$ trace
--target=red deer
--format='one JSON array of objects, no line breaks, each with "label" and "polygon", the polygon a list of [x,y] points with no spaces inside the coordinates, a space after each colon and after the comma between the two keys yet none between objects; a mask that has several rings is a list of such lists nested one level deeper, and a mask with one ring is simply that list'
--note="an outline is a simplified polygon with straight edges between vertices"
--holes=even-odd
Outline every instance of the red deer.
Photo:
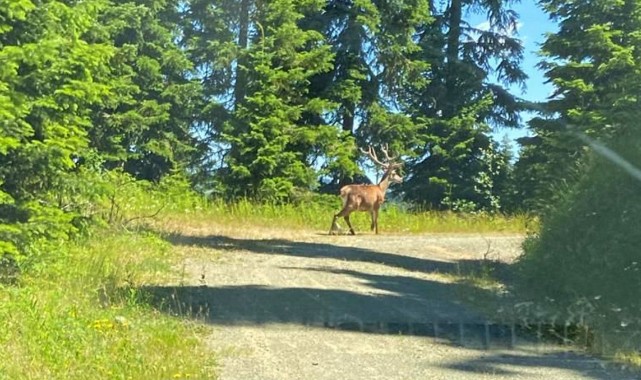
[{"label": "red deer", "polygon": [[343,201],[343,207],[340,212],[334,215],[333,221],[329,233],[331,235],[335,234],[338,229],[337,220],[340,216],[344,218],[349,228],[350,234],[355,235],[355,232],[351,224],[349,217],[352,212],[357,211],[365,211],[370,213],[371,217],[371,228],[378,235],[378,213],[381,205],[385,199],[385,194],[388,188],[391,183],[402,183],[403,179],[396,171],[402,166],[402,162],[393,162],[397,158],[389,156],[387,146],[380,148],[385,156],[385,162],[379,161],[372,146],[370,146],[368,151],[361,149],[362,152],[368,155],[373,162],[381,167],[384,171],[383,177],[377,185],[367,185],[359,184],[347,185],[341,188],[340,195]]}]

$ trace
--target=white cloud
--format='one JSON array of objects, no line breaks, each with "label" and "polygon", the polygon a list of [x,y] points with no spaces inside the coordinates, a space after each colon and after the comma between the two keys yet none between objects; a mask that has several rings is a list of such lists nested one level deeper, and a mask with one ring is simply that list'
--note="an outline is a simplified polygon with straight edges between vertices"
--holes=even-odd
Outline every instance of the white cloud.
[{"label": "white cloud", "polygon": [[489,21],[485,21],[480,23],[473,27],[476,29],[484,31],[488,31],[490,28],[490,23]]},{"label": "white cloud", "polygon": [[[494,28],[494,31],[498,33],[504,34],[511,37],[515,37],[522,28],[524,23],[517,21],[517,23],[513,26],[503,29]],[[489,19],[474,26],[473,28],[482,31],[488,31],[492,29]]]}]

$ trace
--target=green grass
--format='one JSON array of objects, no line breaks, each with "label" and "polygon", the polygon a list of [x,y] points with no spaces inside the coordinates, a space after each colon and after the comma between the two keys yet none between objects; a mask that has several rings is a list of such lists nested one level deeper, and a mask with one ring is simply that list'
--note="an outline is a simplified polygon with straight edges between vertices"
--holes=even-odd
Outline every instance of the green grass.
[{"label": "green grass", "polygon": [[144,297],[133,291],[124,292],[117,290],[123,288],[134,289],[137,285],[164,278],[172,261],[168,244],[153,235],[121,232],[115,233],[101,233],[84,244],[64,244],[55,252],[51,252],[48,260],[22,276],[18,285],[0,287],[0,379],[168,379],[185,378],[204,379],[215,378],[212,356],[199,337],[206,335],[204,326],[170,317],[155,310],[145,304]]},{"label": "green grass", "polygon": [[[194,213],[175,214],[171,216],[185,223],[195,220],[206,222],[241,226],[250,225],[254,226],[314,230],[321,232],[329,230],[334,214],[339,211],[341,206],[339,197],[329,201],[278,205],[254,203],[244,199],[233,203],[225,203],[221,201],[214,201]],[[379,215],[379,233],[406,234],[429,233],[526,233],[538,229],[538,220],[526,214],[513,215],[493,214],[460,214],[449,212],[428,211],[424,212],[409,212],[394,204],[385,204]],[[351,220],[357,233],[370,233],[370,215],[364,212],[356,212],[351,215]],[[339,222],[342,228],[347,229],[342,217]]]}]

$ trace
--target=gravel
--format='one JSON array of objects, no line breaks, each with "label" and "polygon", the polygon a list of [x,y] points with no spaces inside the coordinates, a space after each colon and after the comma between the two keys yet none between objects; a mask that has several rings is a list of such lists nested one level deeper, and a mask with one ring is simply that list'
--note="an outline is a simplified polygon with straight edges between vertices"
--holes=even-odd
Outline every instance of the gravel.
[{"label": "gravel", "polygon": [[328,236],[320,233],[269,229],[238,229],[221,225],[196,228],[185,227],[167,237],[184,254],[183,275],[172,284],[151,287],[150,291],[175,312],[188,312],[213,328],[207,342],[220,359],[219,377],[224,380],[417,379],[634,379],[639,377],[620,370],[612,364],[554,345],[537,344],[525,336],[514,341],[497,336],[489,339],[483,333],[484,317],[464,302],[466,288],[456,280],[456,275],[489,259],[509,264],[520,254],[521,236],[468,234]]}]

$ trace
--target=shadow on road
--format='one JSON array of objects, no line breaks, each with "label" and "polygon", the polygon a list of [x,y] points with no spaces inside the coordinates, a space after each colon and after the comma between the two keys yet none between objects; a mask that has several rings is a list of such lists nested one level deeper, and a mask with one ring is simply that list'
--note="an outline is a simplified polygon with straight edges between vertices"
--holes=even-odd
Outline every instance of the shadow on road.
[{"label": "shadow on road", "polygon": [[151,302],[165,312],[199,317],[210,323],[226,325],[285,323],[377,333],[429,335],[433,324],[454,325],[460,322],[471,325],[482,323],[483,317],[462,305],[446,299],[445,294],[451,292],[450,285],[430,281],[414,280],[392,276],[378,276],[377,281],[370,284],[374,287],[399,289],[397,294],[366,294],[342,290],[303,287],[289,288],[280,288],[252,285],[212,287],[208,286],[151,286],[140,289],[150,297]]},{"label": "shadow on road", "polygon": [[[471,298],[490,301],[495,296],[488,291],[460,282],[445,283],[411,276],[376,274],[327,266],[308,267],[282,266],[278,270],[333,276],[347,276],[370,288],[372,292],[309,287],[273,287],[254,285],[216,286],[145,286],[138,289],[154,307],[168,314],[196,319],[203,322],[221,326],[245,325],[294,324],[316,328],[341,330],[372,334],[389,334],[439,338],[442,343],[459,345],[469,349],[514,348],[516,326],[490,322],[480,313],[459,301]],[[323,243],[296,242],[283,239],[238,239],[225,236],[189,236],[173,234],[165,237],[174,245],[198,246],[219,250],[241,250],[253,253],[281,255],[296,257],[323,258],[373,263],[425,273],[474,274],[492,264],[491,270],[505,278],[509,268],[505,263],[481,260],[466,260],[447,262],[394,254],[354,247],[346,247]],[[480,359],[468,360],[443,365],[444,368],[470,373],[516,376],[526,367],[546,367],[570,370],[592,379],[612,379],[611,373],[596,365],[594,360],[584,357],[552,356],[540,353],[530,353],[526,355],[503,355],[490,351]],[[519,336],[522,341],[531,340],[531,336]]]},{"label": "shadow on road", "polygon": [[443,368],[466,372],[476,373],[480,376],[486,376],[490,374],[520,378],[522,372],[534,370],[538,368],[554,368],[567,371],[568,376],[572,372],[582,374],[582,378],[588,379],[611,380],[625,380],[640,379],[630,372],[616,368],[613,364],[608,365],[602,361],[574,352],[553,352],[547,353],[526,351],[525,353],[513,354],[497,353],[483,356],[477,359],[469,360],[443,365]]},{"label": "shadow on road", "polygon": [[218,250],[243,250],[256,253],[294,256],[314,258],[327,258],[380,264],[412,271],[417,271],[427,273],[439,273],[459,275],[465,276],[482,272],[487,273],[492,273],[492,276],[503,282],[509,281],[509,264],[494,260],[471,260],[463,259],[452,262],[433,260],[383,252],[383,251],[321,243],[300,242],[281,239],[238,239],[220,235],[204,236],[192,236],[176,234],[169,234],[164,237],[174,245],[182,245],[203,247]]},{"label": "shadow on road", "polygon": [[[472,335],[478,335],[476,329],[485,322],[482,313],[459,301],[496,302],[495,294],[464,282],[440,282],[409,275],[376,274],[340,268],[331,263],[310,267],[309,262],[298,268],[295,260],[276,269],[285,272],[284,276],[303,276],[307,273],[323,285],[316,287],[271,287],[259,285],[209,286],[150,286],[142,289],[144,293],[150,295],[152,302],[166,311],[204,317],[206,321],[217,324],[252,324],[291,323],[388,334],[439,335],[455,330],[459,340],[469,330]],[[484,270],[491,265],[493,271],[507,271],[507,264],[493,261],[467,260],[448,262],[412,257],[355,247],[346,247],[325,243],[300,242],[281,239],[238,239],[220,235],[202,237],[171,234],[165,238],[174,245],[205,247],[216,250],[246,251],[250,253],[284,255],[293,258],[319,258],[336,259],[341,261],[374,263],[415,272],[464,275]],[[357,292],[333,284],[338,277],[348,278],[362,286]],[[453,327],[458,324],[464,328]]]}]

